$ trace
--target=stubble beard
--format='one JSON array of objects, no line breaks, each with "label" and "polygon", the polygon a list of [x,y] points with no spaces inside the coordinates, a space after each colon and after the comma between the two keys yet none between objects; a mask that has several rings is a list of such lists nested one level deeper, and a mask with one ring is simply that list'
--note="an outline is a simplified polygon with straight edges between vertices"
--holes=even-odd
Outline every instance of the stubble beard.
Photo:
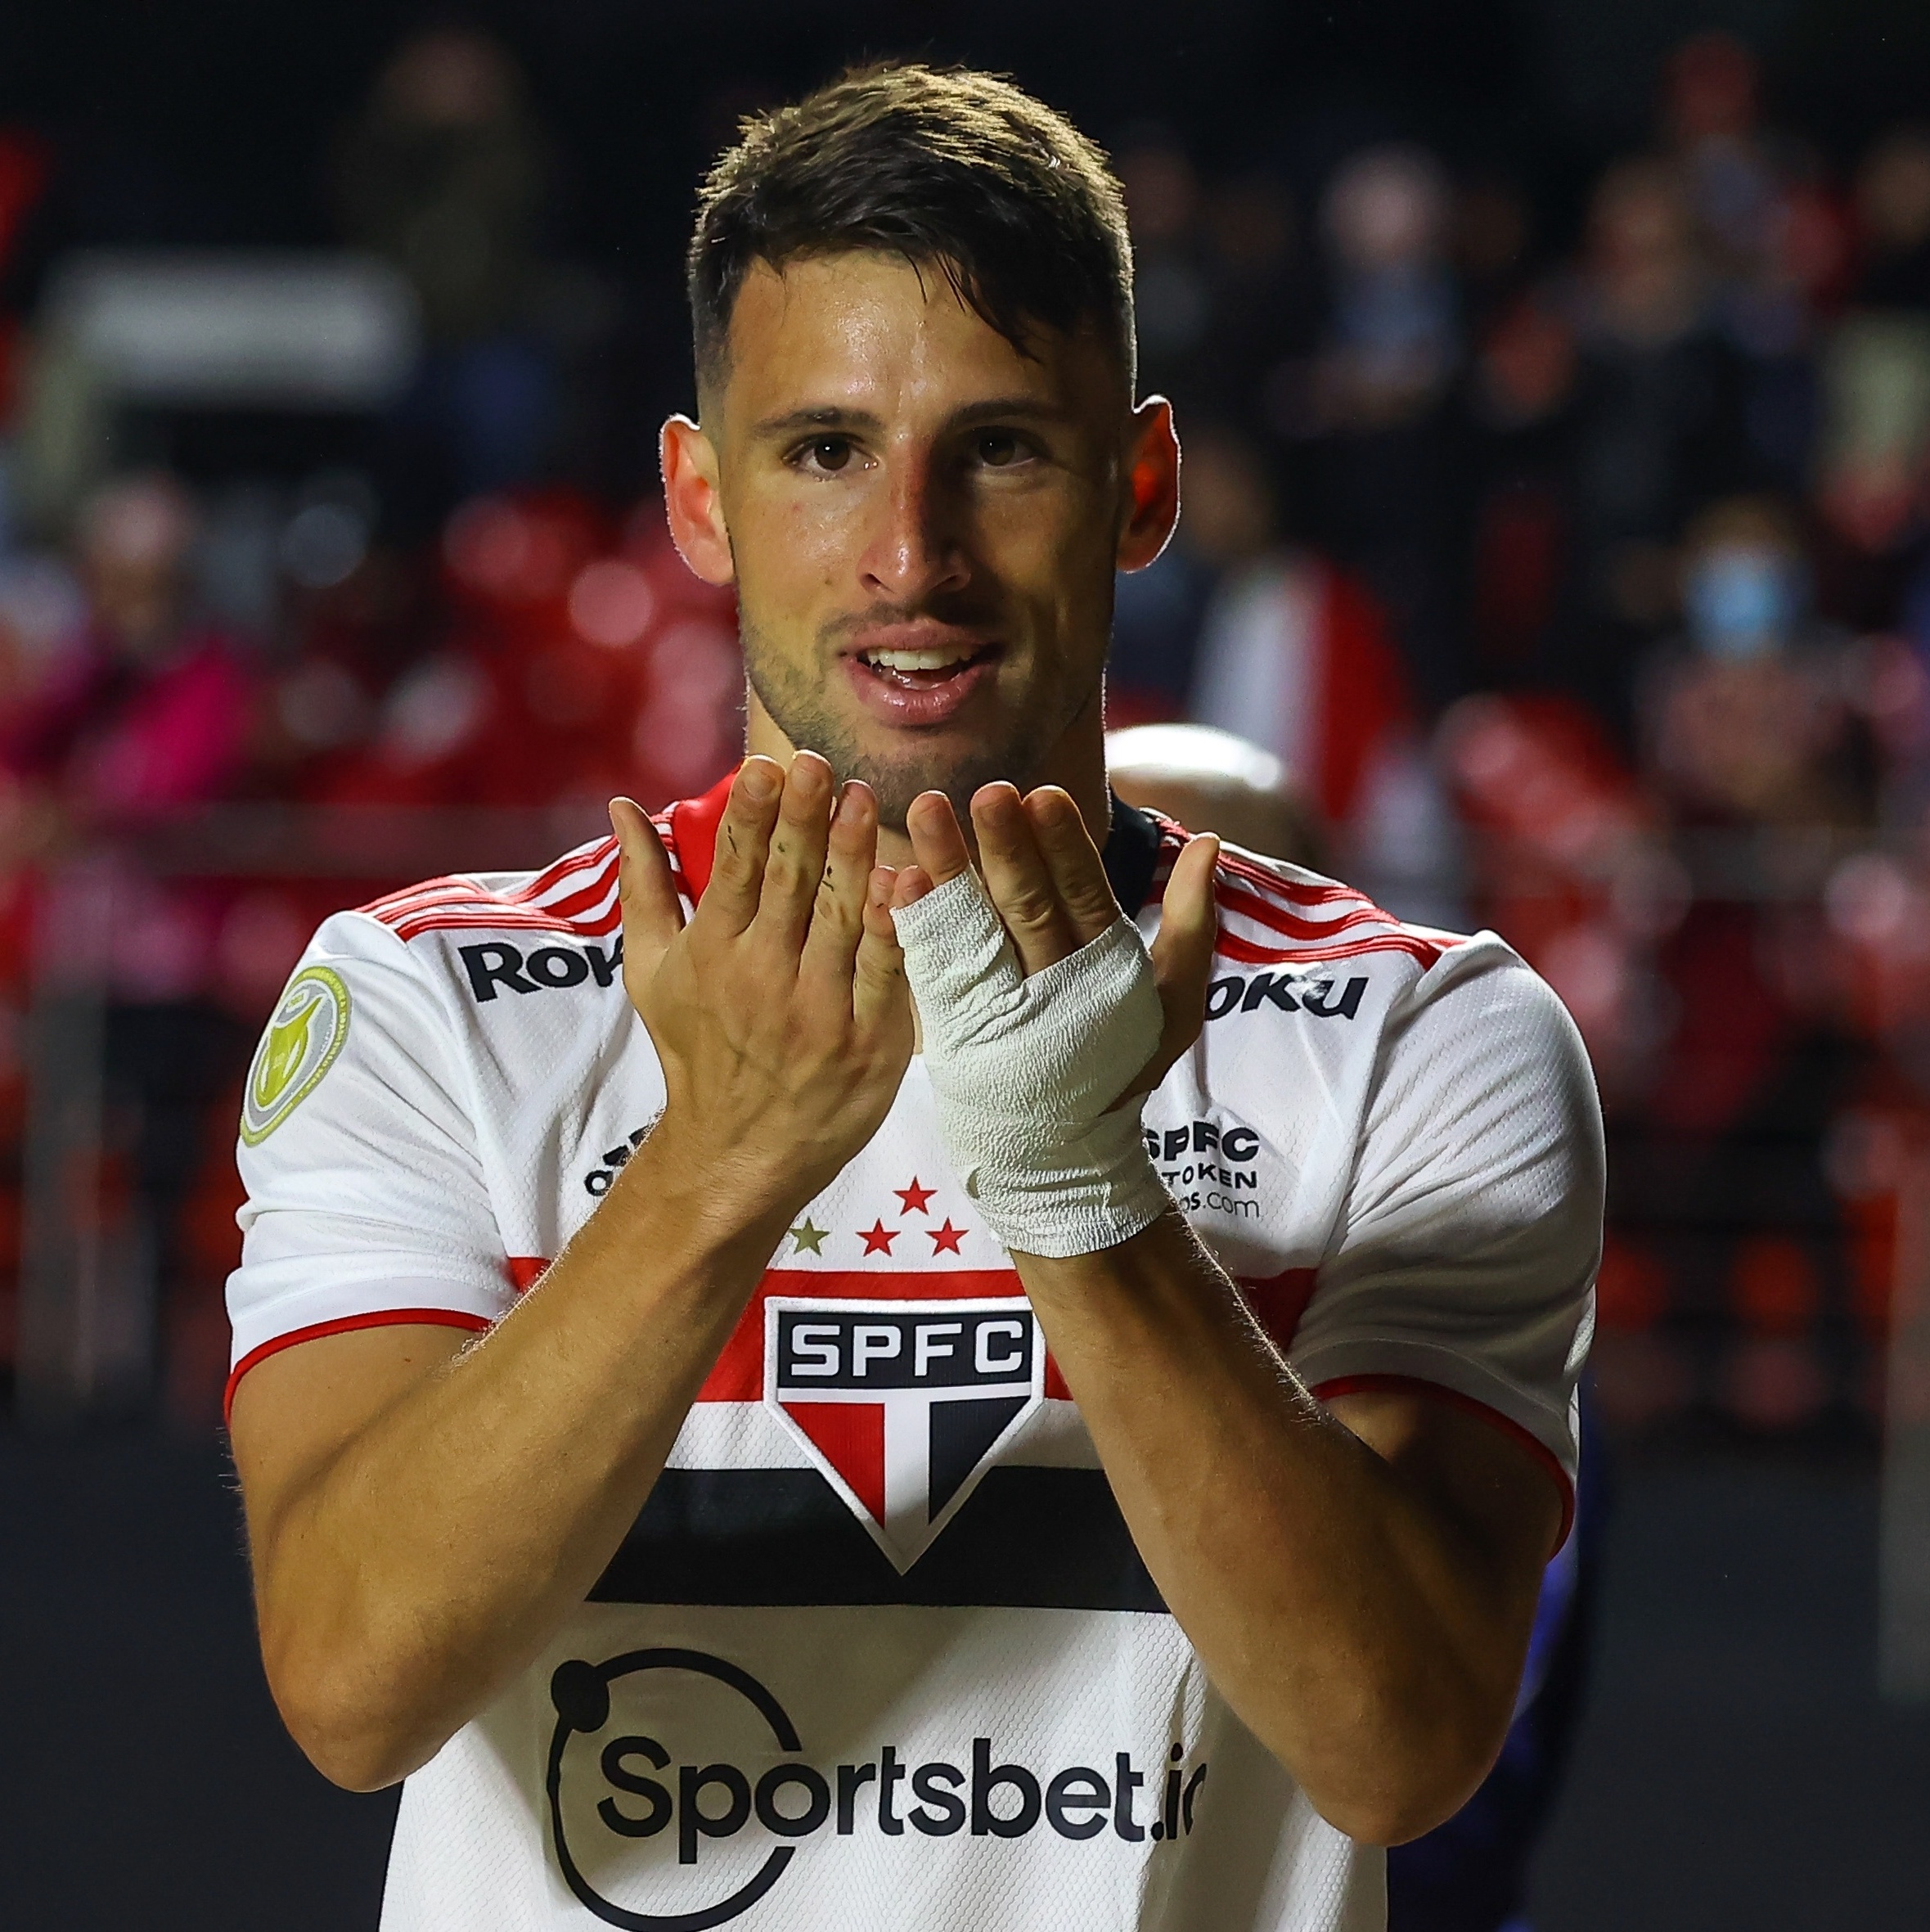
[{"label": "stubble beard", "polygon": [[754,628],[745,619],[741,635],[747,677],[758,702],[793,746],[823,755],[840,781],[857,777],[868,785],[876,796],[882,826],[902,833],[910,804],[922,793],[934,790],[947,795],[962,824],[968,822],[969,799],[981,786],[996,781],[1010,781],[1023,793],[1041,781],[1047,756],[1089,705],[1100,701],[1100,686],[1078,691],[1062,678],[1032,693],[998,739],[962,750],[920,751],[915,741],[897,758],[881,758],[861,748],[854,723],[829,702],[826,680],[786,660],[782,651],[767,648]]}]

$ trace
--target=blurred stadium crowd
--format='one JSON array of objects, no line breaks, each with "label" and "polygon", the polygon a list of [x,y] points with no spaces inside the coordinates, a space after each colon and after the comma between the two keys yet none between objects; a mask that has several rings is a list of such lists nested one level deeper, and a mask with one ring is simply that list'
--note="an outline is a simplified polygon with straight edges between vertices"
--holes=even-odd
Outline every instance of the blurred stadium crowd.
[{"label": "blurred stadium crowd", "polygon": [[[1739,41],[1707,34],[1679,47],[1662,74],[1653,140],[1599,174],[1577,237],[1540,234],[1535,197],[1504,173],[1458,174],[1419,146],[1360,148],[1308,196],[1268,172],[1209,174],[1169,129],[1111,131],[1135,229],[1143,385],[1175,399],[1187,457],[1182,530],[1154,569],[1120,583],[1110,723],[1193,719],[1237,732],[1276,757],[1298,804],[1301,853],[1424,923],[1496,925],[1556,985],[1593,1051],[1611,1122],[1613,1204],[1595,1370],[1600,1411],[1623,1434],[1856,1442],[1873,1430],[1899,1199],[1930,1130],[1930,128],[1892,129],[1844,171],[1763,110],[1756,62]],[[236,1251],[232,1132],[246,1046],[317,917],[425,869],[532,861],[592,832],[613,790],[658,802],[706,786],[737,754],[740,684],[731,605],[683,570],[653,501],[614,503],[585,484],[574,428],[599,407],[576,349],[596,299],[540,246],[551,148],[502,47],[450,29],[403,44],[335,146],[329,178],[344,253],[311,299],[401,345],[334,392],[153,376],[223,353],[217,264],[91,257],[8,273],[62,191],[63,155],[31,130],[0,133],[0,1367],[32,1380],[33,1266],[65,1213],[100,1280],[94,1395],[203,1422],[221,1381],[221,1282]],[[89,1121],[61,1130],[79,1056],[99,1070]]]}]

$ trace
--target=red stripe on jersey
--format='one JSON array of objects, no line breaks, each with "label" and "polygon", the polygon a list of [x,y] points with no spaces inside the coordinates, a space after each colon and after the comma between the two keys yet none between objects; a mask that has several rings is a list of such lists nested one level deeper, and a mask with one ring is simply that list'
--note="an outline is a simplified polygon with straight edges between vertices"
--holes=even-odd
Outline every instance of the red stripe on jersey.
[{"label": "red stripe on jersey", "polygon": [[1316,1287],[1318,1270],[1311,1268],[1289,1269],[1276,1276],[1265,1280],[1239,1279],[1236,1284],[1251,1313],[1274,1344],[1284,1352],[1290,1348],[1295,1332]]},{"label": "red stripe on jersey", "polygon": [[542,911],[563,916],[573,916],[594,906],[612,889],[617,878],[617,855],[613,845],[589,871],[589,876],[565,892],[552,889],[552,894],[540,903]]},{"label": "red stripe on jersey", "polygon": [[1277,896],[1302,905],[1324,905],[1349,899],[1363,905],[1373,903],[1356,889],[1337,883],[1307,885],[1292,880],[1256,861],[1222,848],[1217,868]]},{"label": "red stripe on jersey", "polygon": [[1391,925],[1395,922],[1375,907],[1365,902],[1325,921],[1308,919],[1267,903],[1258,894],[1221,883],[1216,889],[1216,899],[1222,907],[1249,918],[1289,937],[1319,940],[1363,922],[1377,921]]},{"label": "red stripe on jersey", "polygon": [[527,1291],[551,1264],[547,1258],[511,1256],[506,1259],[505,1270],[515,1292],[520,1295]]},{"label": "red stripe on jersey", "polygon": [[1010,1269],[920,1272],[781,1269],[768,1269],[695,1398],[700,1402],[759,1402],[763,1396],[764,1302],[772,1294],[815,1298],[896,1300],[1017,1298],[1023,1295],[1015,1271]]},{"label": "red stripe on jersey", "polygon": [[502,895],[515,903],[534,902],[578,871],[603,864],[613,856],[617,848],[614,837],[596,840],[588,846],[565,854],[523,885]]},{"label": "red stripe on jersey", "polygon": [[405,942],[429,930],[483,930],[557,932],[579,937],[601,937],[619,928],[621,921],[620,910],[614,905],[607,914],[598,918],[571,920],[534,913],[501,909],[451,913],[430,913],[395,922],[394,930]]},{"label": "red stripe on jersey", "polygon": [[223,1409],[224,1423],[229,1419],[235,1394],[242,1379],[255,1367],[270,1357],[295,1345],[334,1335],[387,1326],[417,1325],[452,1327],[479,1333],[492,1326],[488,1320],[464,1312],[435,1308],[403,1308],[376,1311],[309,1326],[276,1338],[249,1352],[232,1370],[224,1390]]},{"label": "red stripe on jersey", "polygon": [[713,871],[717,837],[736,775],[735,772],[701,797],[679,801],[669,809],[672,841],[688,896],[695,905],[707,889]]},{"label": "red stripe on jersey", "polygon": [[886,1520],[884,1474],[884,1403],[826,1403],[785,1401],[783,1408],[824,1454],[828,1463],[843,1475],[862,1504],[880,1524]]},{"label": "red stripe on jersey", "polygon": [[1559,1533],[1550,1554],[1550,1560],[1565,1543],[1573,1524],[1575,1502],[1573,1484],[1557,1457],[1533,1434],[1513,1419],[1476,1398],[1421,1377],[1397,1374],[1365,1374],[1335,1378],[1316,1385],[1311,1392],[1322,1402],[1347,1394],[1385,1392],[1408,1392],[1437,1399],[1489,1425],[1520,1445],[1554,1479],[1561,1496],[1563,1513]]},{"label": "red stripe on jersey", "polygon": [[444,875],[382,896],[356,909],[385,923],[394,923],[396,919],[415,911],[455,903],[474,903],[484,895],[475,881]]},{"label": "red stripe on jersey", "polygon": [[1243,964],[1268,965],[1326,962],[1379,952],[1396,951],[1408,953],[1426,967],[1432,967],[1455,941],[1424,939],[1406,932],[1370,936],[1327,946],[1308,944],[1284,949],[1264,947],[1222,930],[1216,942],[1215,954]]}]

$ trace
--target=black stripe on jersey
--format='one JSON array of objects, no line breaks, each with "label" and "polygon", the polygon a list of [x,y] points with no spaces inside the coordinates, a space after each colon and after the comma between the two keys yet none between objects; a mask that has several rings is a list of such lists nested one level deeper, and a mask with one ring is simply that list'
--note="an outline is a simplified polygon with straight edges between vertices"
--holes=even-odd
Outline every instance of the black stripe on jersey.
[{"label": "black stripe on jersey", "polygon": [[632,1530],[590,1594],[591,1601],[750,1605],[907,1605],[1163,1611],[1165,1607],[1132,1542],[1101,1470],[1004,1466],[987,1470],[974,1493],[910,1570],[901,1576],[826,1480],[813,1470],[664,1470]]}]

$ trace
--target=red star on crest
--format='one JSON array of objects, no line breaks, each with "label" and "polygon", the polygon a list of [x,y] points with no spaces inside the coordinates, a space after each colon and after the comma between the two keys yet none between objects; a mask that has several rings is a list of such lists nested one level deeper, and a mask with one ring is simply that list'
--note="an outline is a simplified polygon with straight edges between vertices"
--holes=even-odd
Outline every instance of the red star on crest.
[{"label": "red star on crest", "polygon": [[960,1253],[960,1243],[965,1231],[954,1227],[947,1218],[943,1227],[938,1229],[927,1231],[934,1244],[934,1254],[941,1252]]},{"label": "red star on crest", "polygon": [[880,1219],[870,1231],[859,1231],[860,1237],[865,1241],[865,1253],[868,1254],[881,1252],[890,1254],[892,1243],[896,1238],[897,1230],[886,1230]]},{"label": "red star on crest", "polygon": [[918,1178],[915,1174],[908,1188],[893,1191],[903,1204],[902,1212],[926,1213],[928,1203],[936,1191],[921,1186]]}]

